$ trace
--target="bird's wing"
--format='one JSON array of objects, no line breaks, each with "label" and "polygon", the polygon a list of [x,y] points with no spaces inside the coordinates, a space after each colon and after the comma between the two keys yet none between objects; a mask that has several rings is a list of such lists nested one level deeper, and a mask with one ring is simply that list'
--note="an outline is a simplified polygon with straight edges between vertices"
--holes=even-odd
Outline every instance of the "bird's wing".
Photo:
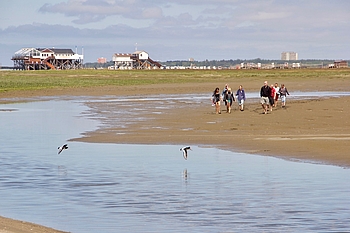
[{"label": "bird's wing", "polygon": [[187,159],[187,151],[185,150],[183,150],[183,156],[186,161]]},{"label": "bird's wing", "polygon": [[60,154],[62,152],[63,148],[62,146],[61,148],[59,148],[58,154]]}]

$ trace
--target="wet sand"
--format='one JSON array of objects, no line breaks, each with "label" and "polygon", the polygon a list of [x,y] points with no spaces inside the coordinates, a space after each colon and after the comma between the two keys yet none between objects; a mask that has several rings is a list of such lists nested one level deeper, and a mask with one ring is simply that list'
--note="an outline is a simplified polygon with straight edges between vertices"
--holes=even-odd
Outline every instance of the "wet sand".
[{"label": "wet sand", "polygon": [[[247,103],[243,112],[238,110],[238,105],[234,102],[232,114],[226,113],[225,106],[221,106],[222,114],[217,115],[210,103],[210,94],[208,94],[208,104],[203,106],[194,104],[184,107],[177,104],[168,109],[162,109],[162,114],[155,115],[146,112],[142,115],[153,119],[137,122],[122,128],[113,124],[109,118],[109,128],[86,133],[81,137],[73,140],[89,142],[120,143],[151,144],[168,144],[189,145],[210,146],[233,151],[279,157],[287,159],[309,161],[315,163],[322,163],[350,167],[350,156],[347,151],[350,147],[350,123],[349,116],[350,112],[349,97],[332,98],[322,97],[315,99],[292,101],[287,99],[287,108],[282,108],[280,104],[265,116],[259,101]],[[163,105],[160,100],[159,105]],[[102,111],[107,111],[102,107]],[[113,120],[118,123],[118,119]]]},{"label": "wet sand", "polygon": [[[22,98],[44,96],[108,96],[112,96],[164,94],[208,93],[208,102],[206,106],[193,104],[185,107],[173,106],[149,121],[137,123],[123,129],[126,134],[117,134],[122,129],[112,124],[102,130],[84,133],[81,138],[77,138],[72,140],[96,143],[103,142],[108,143],[163,144],[196,145],[206,147],[215,147],[228,150],[298,160],[329,164],[350,168],[350,156],[348,152],[350,148],[350,97],[325,98],[321,96],[317,99],[293,101],[287,98],[287,106],[284,110],[280,105],[266,115],[262,114],[263,111],[259,102],[253,102],[247,103],[243,112],[239,111],[236,103],[234,103],[232,114],[226,113],[222,104],[222,114],[217,115],[210,103],[209,97],[216,86],[221,89],[225,84],[224,80],[219,82],[183,84],[170,84],[124,87],[71,88],[52,90],[0,93],[0,103],[22,101]],[[345,79],[331,79],[321,80],[313,79],[303,80],[297,79],[284,82],[292,96],[294,91],[350,91],[349,82]],[[42,227],[29,223],[0,218],[0,232],[61,232]],[[264,80],[256,80],[251,79],[244,81],[227,81],[235,91],[241,83],[246,91],[258,93]],[[7,98],[18,98],[13,100]],[[159,100],[159,105],[163,104]]]}]

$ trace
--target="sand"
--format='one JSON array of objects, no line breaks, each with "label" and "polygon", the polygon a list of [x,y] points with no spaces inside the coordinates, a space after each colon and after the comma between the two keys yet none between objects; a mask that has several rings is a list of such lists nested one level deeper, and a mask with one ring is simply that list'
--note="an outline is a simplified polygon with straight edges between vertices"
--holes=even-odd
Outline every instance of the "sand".
[{"label": "sand", "polygon": [[30,233],[28,232],[35,233],[64,233],[64,232],[36,224],[27,222],[10,219],[8,218],[0,217],[0,233]]},{"label": "sand", "polygon": [[[253,102],[247,103],[243,112],[238,110],[238,106],[234,102],[232,114],[227,113],[222,104],[222,114],[216,114],[210,103],[209,98],[216,85],[221,88],[226,84],[222,82],[210,82],[212,83],[184,84],[170,84],[124,87],[71,88],[55,90],[0,93],[0,103],[14,101],[7,99],[16,97],[15,101],[20,101],[26,97],[49,96],[91,96],[169,94],[196,93],[208,93],[208,102],[206,106],[193,104],[182,108],[175,105],[153,119],[145,122],[136,123],[124,129],[125,134],[117,134],[121,129],[112,124],[102,130],[84,133],[81,138],[76,138],[71,140],[97,143],[162,144],[193,145],[207,147],[213,147],[240,152],[285,158],[286,159],[333,165],[350,168],[350,96],[342,97],[326,98],[321,96],[315,99],[295,101],[287,100],[287,105],[285,109],[279,105],[266,115],[262,114],[263,111],[259,102]],[[343,79],[331,79],[319,80],[312,79],[308,80],[289,80],[285,83],[292,96],[294,91],[350,91],[350,83]],[[48,229],[29,223],[0,218],[0,232],[60,232],[52,229]],[[243,84],[246,91],[254,91],[259,92],[264,80],[257,81],[249,80],[242,83],[229,82],[233,90],[237,90],[239,84]]]}]

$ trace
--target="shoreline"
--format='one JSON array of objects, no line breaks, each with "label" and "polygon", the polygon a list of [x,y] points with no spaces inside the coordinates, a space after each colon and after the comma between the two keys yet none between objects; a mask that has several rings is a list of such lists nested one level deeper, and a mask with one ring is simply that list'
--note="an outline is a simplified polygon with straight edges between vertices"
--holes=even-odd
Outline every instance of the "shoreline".
[{"label": "shoreline", "polygon": [[[347,116],[350,112],[350,107],[345,103],[350,102],[350,96],[343,97],[287,101],[287,107],[283,109],[279,107],[266,115],[262,115],[262,107],[254,103],[248,103],[244,112],[238,111],[238,106],[234,106],[231,114],[227,113],[221,105],[222,114],[216,115],[212,106],[191,106],[190,110],[176,103],[176,108],[164,110],[157,116],[151,116],[149,120],[137,122],[121,128],[112,122],[118,122],[118,118],[113,119],[113,116],[108,116],[108,126],[92,132],[85,132],[78,138],[71,139],[71,141],[79,141],[93,143],[150,144],[168,144],[189,145],[210,146],[235,152],[283,158],[289,160],[297,160],[315,163],[334,165],[344,167],[350,167],[350,158],[346,153],[350,145],[350,134],[348,130],[350,126]],[[99,103],[91,105],[98,111],[103,112],[108,109],[98,108]],[[148,117],[146,112],[143,117]],[[184,118],[178,116],[189,116]]]}]

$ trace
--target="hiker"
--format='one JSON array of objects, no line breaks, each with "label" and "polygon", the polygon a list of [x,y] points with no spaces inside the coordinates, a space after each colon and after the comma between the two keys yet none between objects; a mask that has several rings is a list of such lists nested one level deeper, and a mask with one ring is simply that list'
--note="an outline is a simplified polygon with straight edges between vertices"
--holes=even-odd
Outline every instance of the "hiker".
[{"label": "hiker", "polygon": [[279,97],[279,92],[280,86],[279,88],[278,83],[275,83],[274,87],[275,91],[274,108],[275,107],[277,107],[277,105]]},{"label": "hiker", "polygon": [[236,93],[236,98],[238,101],[237,100],[239,107],[240,111],[244,111],[244,106],[245,96],[245,92],[241,84],[239,87],[239,88]]},{"label": "hiker", "polygon": [[267,110],[269,105],[269,98],[271,94],[271,90],[269,86],[268,85],[267,81],[265,81],[263,86],[261,87],[260,94],[260,98],[261,96],[260,102],[264,111],[263,114],[267,114]]},{"label": "hiker", "polygon": [[216,114],[221,114],[220,104],[221,98],[221,94],[219,89],[218,87],[216,88],[215,89],[212,96],[212,101],[215,107]]},{"label": "hiker", "polygon": [[227,113],[231,113],[231,107],[233,102],[235,101],[234,96],[231,90],[231,88],[228,88],[226,93],[225,95],[226,105]]},{"label": "hiker", "polygon": [[290,95],[287,89],[284,84],[281,84],[281,87],[279,91],[281,97],[282,107],[283,108],[285,108],[286,102],[286,96],[289,95]]},{"label": "hiker", "polygon": [[275,98],[275,94],[276,94],[275,92],[274,85],[271,84],[270,88],[271,92],[269,98],[270,107],[270,111],[274,110],[273,109]]}]

